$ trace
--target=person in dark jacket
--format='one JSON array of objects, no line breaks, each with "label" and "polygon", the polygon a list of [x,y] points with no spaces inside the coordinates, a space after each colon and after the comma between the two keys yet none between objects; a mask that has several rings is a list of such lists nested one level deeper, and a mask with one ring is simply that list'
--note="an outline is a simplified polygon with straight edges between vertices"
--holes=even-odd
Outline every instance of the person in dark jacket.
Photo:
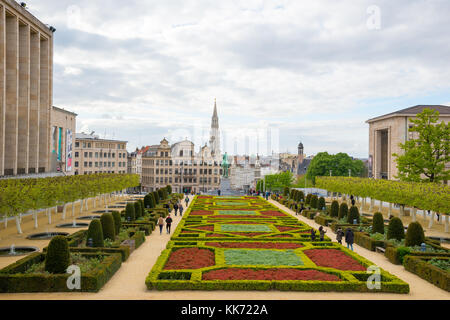
[{"label": "person in dark jacket", "polygon": [[179,210],[181,218],[183,214],[183,210],[184,210],[182,205],[180,203]]},{"label": "person in dark jacket", "polygon": [[185,200],[186,204],[186,208],[189,204],[189,199],[190,201],[189,197],[186,197]]},{"label": "person in dark jacket", "polygon": [[174,211],[176,217],[177,215],[178,210],[179,206],[178,208],[178,203],[175,203],[174,206]]},{"label": "person in dark jacket", "polygon": [[345,235],[345,240],[347,244],[347,247],[352,249],[351,250],[353,251],[354,235],[353,230],[351,228],[347,228]]},{"label": "person in dark jacket", "polygon": [[299,211],[300,215],[301,215],[304,209],[305,209],[303,205],[303,203],[301,203],[301,206]]},{"label": "person in dark jacket", "polygon": [[295,203],[294,206],[296,214],[297,216],[298,214],[298,205],[299,204]]},{"label": "person in dark jacket", "polygon": [[316,235],[315,230],[313,229],[311,229],[311,241],[315,241]]},{"label": "person in dark jacket", "polygon": [[166,219],[165,222],[166,222],[166,226],[167,234],[170,234],[171,230],[171,225],[173,221],[173,220],[170,216],[170,214],[169,214]]},{"label": "person in dark jacket", "polygon": [[339,227],[336,233],[337,233],[336,239],[338,242],[338,243],[342,245],[342,240],[345,234],[344,233],[342,229],[340,228]]},{"label": "person in dark jacket", "polygon": [[322,225],[319,229],[320,237],[320,241],[324,241],[324,237],[326,232],[324,228],[323,227]]}]

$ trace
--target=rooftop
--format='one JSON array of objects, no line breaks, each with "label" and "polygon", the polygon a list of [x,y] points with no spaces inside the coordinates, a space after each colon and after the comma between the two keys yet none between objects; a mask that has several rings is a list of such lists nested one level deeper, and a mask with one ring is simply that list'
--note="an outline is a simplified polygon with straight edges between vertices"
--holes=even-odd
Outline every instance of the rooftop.
[{"label": "rooftop", "polygon": [[418,105],[411,107],[397,111],[377,117],[366,121],[366,123],[369,123],[387,118],[389,118],[399,116],[415,116],[419,113],[423,112],[423,110],[427,108],[436,110],[442,115],[450,115],[450,106],[438,105]]},{"label": "rooftop", "polygon": [[76,139],[83,140],[92,140],[103,141],[114,142],[118,142],[127,143],[127,141],[116,140],[108,139],[99,139],[101,138],[97,135],[94,135],[94,133],[88,134],[87,134],[83,132],[81,133],[76,133]]}]

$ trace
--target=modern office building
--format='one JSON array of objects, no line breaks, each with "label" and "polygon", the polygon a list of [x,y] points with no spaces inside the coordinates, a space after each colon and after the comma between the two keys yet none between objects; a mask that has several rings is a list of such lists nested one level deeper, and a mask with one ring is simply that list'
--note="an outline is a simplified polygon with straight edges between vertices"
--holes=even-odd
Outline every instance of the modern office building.
[{"label": "modern office building", "polygon": [[80,133],[76,133],[74,153],[74,165],[75,175],[93,174],[102,173],[127,173],[127,142],[123,141],[106,139],[100,139],[98,135],[94,135],[94,132],[90,134]]},{"label": "modern office building", "polygon": [[404,143],[408,140],[414,138],[414,133],[408,131],[412,126],[411,119],[413,119],[426,108],[437,110],[440,114],[440,121],[448,123],[450,120],[450,107],[439,105],[419,105],[408,108],[384,115],[368,120],[369,128],[369,176],[378,179],[385,179],[394,180],[398,173],[394,153],[402,154],[402,150],[398,144]]},{"label": "modern office building", "polygon": [[51,149],[51,124],[53,77],[53,33],[56,29],[47,26],[27,11],[25,7],[12,0],[0,0],[0,176],[4,175],[9,176],[25,174],[46,173],[51,171],[50,155]]}]

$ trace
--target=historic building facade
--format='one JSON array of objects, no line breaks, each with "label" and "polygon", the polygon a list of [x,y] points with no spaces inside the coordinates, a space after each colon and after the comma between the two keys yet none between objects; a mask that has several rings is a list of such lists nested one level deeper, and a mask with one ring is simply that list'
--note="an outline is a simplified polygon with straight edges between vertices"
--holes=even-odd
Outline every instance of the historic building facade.
[{"label": "historic building facade", "polygon": [[51,123],[53,80],[53,33],[56,29],[47,26],[26,10],[25,4],[21,5],[12,0],[0,0],[0,176],[8,176],[26,174],[46,173],[51,171],[50,155],[51,151]]},{"label": "historic building facade", "polygon": [[77,114],[57,107],[53,106],[51,116],[51,155],[50,159],[51,163],[51,172],[63,172],[68,175],[74,175],[74,147],[75,143],[76,121]]},{"label": "historic building facade", "polygon": [[[408,131],[412,126],[410,120],[413,119],[426,108],[437,110],[440,114],[440,121],[448,123],[450,120],[450,106],[419,105],[374,118],[367,121],[369,125],[369,176],[378,179],[385,179],[394,180],[398,173],[394,153],[403,154],[399,144],[404,143],[409,139],[414,138],[413,133]],[[450,170],[450,163],[447,168]]]},{"label": "historic building facade", "polygon": [[93,134],[77,133],[75,138],[74,159],[74,166],[75,174],[78,175],[104,173],[127,173],[127,142],[118,140],[100,139],[99,136]]},{"label": "historic building facade", "polygon": [[237,156],[232,157],[230,172],[230,181],[232,189],[247,191],[256,187],[256,183],[262,178],[261,171],[261,166],[259,160],[259,156],[255,157],[246,156],[242,158]]}]

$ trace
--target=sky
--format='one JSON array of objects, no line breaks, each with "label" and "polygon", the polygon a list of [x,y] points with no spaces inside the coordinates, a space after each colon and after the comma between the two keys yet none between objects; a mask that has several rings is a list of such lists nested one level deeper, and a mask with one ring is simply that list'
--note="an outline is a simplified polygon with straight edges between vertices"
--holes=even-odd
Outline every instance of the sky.
[{"label": "sky", "polygon": [[345,152],[355,157],[368,158],[368,119],[419,104],[435,104],[450,105],[450,36],[448,20],[450,5],[449,0],[343,1],[327,0],[314,1],[284,0],[276,1],[254,0],[239,1],[173,0],[120,1],[79,0],[75,1],[29,0],[27,9],[43,22],[56,28],[54,39],[54,105],[77,113],[77,132],[94,132],[102,137],[128,141],[128,151],[134,151],[136,147],[158,144],[165,137],[172,143],[188,138],[200,146],[208,141],[214,102],[216,98],[224,152],[232,153],[269,154],[273,152],[297,152],[298,143],[303,142],[306,155],[325,151],[332,153]]}]

